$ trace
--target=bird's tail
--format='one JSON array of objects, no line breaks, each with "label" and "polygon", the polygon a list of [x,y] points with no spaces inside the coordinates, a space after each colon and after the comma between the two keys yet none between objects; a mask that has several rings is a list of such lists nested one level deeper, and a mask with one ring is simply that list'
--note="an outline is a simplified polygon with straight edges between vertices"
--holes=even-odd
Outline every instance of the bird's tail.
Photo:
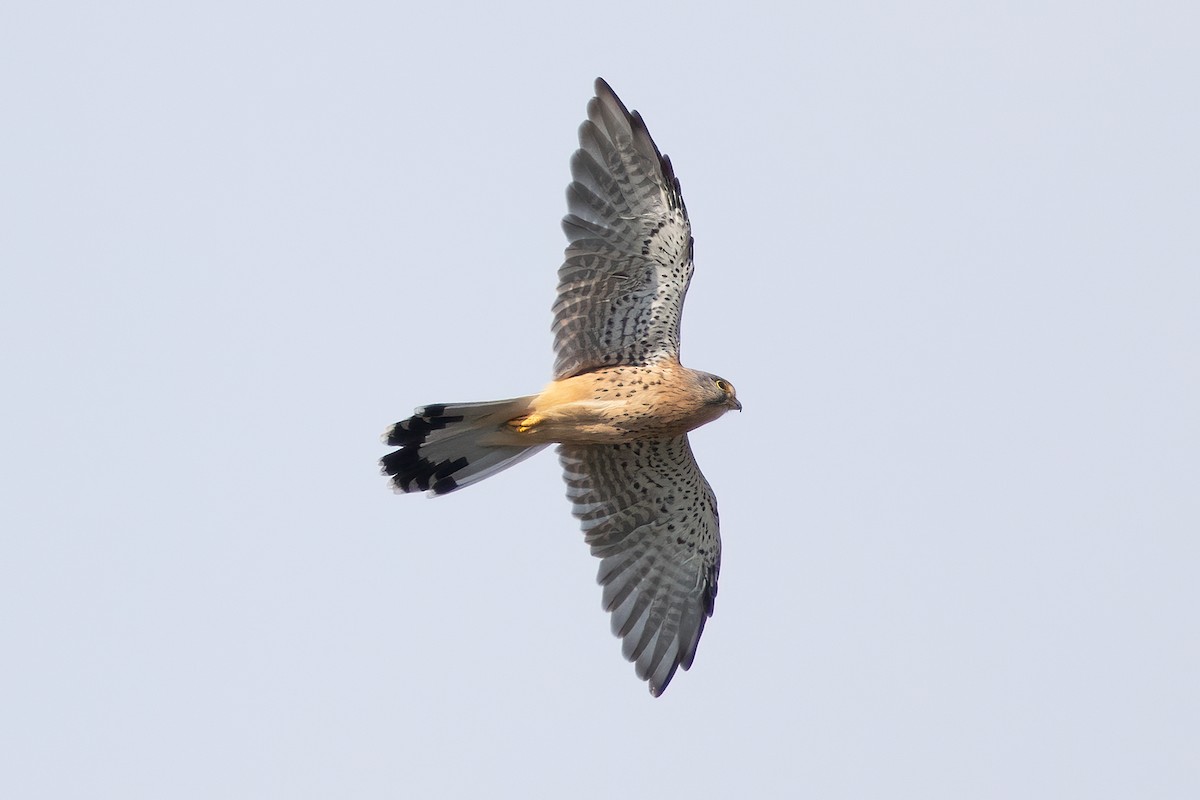
[{"label": "bird's tail", "polygon": [[400,492],[427,491],[432,496],[441,495],[476,482],[511,466],[541,450],[546,444],[528,446],[503,444],[506,423],[529,412],[534,395],[491,402],[428,405],[416,409],[413,416],[392,426],[383,437],[386,444],[401,448],[384,456],[380,461],[383,473],[390,476],[394,490]]}]

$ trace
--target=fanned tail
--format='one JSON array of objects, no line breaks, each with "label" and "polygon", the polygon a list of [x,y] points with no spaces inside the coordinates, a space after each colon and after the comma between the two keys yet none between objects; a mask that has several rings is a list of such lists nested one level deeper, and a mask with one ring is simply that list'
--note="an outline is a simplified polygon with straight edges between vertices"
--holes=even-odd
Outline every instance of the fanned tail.
[{"label": "fanned tail", "polygon": [[479,481],[513,465],[539,451],[547,445],[518,446],[487,443],[507,422],[528,412],[534,395],[491,402],[428,405],[416,409],[413,416],[392,426],[384,435],[385,444],[401,448],[384,456],[380,461],[383,474],[390,475],[394,490],[403,493],[426,490],[431,496],[438,496]]}]

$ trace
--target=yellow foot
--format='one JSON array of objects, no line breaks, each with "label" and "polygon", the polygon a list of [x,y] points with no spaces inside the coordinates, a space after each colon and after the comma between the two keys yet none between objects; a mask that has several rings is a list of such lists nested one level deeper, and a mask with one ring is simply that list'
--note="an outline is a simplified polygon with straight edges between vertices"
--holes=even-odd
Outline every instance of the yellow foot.
[{"label": "yellow foot", "polygon": [[543,421],[543,417],[538,414],[532,414],[522,418],[518,418],[508,421],[507,425],[518,433],[527,433]]}]

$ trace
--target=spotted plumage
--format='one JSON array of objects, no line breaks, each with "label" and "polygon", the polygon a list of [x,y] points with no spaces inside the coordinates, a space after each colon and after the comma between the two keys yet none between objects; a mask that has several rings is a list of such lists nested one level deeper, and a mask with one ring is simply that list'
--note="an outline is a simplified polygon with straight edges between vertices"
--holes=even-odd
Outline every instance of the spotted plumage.
[{"label": "spotted plumage", "polygon": [[434,497],[471,485],[557,442],[574,515],[580,520],[590,551],[600,559],[599,580],[614,633],[623,639],[622,650],[655,696],[663,692],[678,668],[690,668],[706,620],[713,612],[720,562],[720,542],[716,501],[692,454],[686,433],[741,405],[729,381],[679,364],[680,311],[693,272],[690,222],[671,163],[658,150],[638,112],[629,112],[604,81],[598,79],[579,134],[580,147],[572,158],[564,228],[568,242],[554,306],[554,379],[539,394],[493,402],[427,405],[388,430],[384,441],[397,449],[380,460],[397,492],[425,491]]}]

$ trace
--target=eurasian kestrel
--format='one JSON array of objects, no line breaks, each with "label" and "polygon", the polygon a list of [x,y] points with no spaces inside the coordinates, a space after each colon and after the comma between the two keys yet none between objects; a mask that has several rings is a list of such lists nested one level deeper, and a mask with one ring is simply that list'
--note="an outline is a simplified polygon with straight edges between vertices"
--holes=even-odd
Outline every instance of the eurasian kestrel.
[{"label": "eurasian kestrel", "polygon": [[706,619],[713,613],[720,559],[717,503],[693,456],[686,433],[740,406],[733,385],[723,378],[679,364],[680,309],[693,272],[691,227],[670,159],[660,153],[639,113],[630,113],[607,84],[599,78],[579,132],[580,147],[571,159],[572,182],[567,189],[568,211],[562,223],[568,239],[554,306],[554,378],[540,394],[492,402],[426,405],[386,432],[385,443],[400,448],[380,459],[397,492],[427,491],[433,497],[475,483],[557,442],[572,507],[593,554],[601,559],[598,577],[614,633],[623,639],[623,652],[656,697],[665,689],[678,667],[690,668]]}]

